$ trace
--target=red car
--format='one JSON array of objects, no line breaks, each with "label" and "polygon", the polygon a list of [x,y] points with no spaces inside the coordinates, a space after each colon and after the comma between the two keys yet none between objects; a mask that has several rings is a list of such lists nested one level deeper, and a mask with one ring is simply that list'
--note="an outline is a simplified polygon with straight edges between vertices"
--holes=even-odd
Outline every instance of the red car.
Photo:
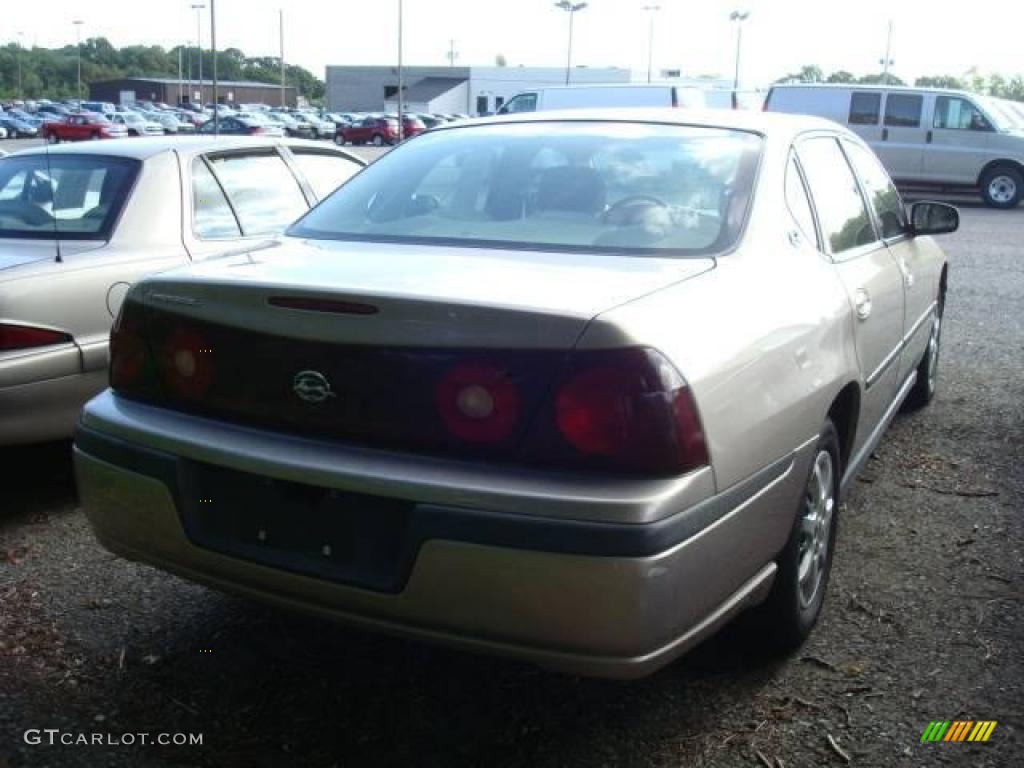
[{"label": "red car", "polygon": [[[335,141],[339,144],[351,143],[356,144],[364,144],[368,143],[378,146],[397,143],[399,139],[397,117],[388,116],[386,117],[368,117],[356,124],[339,126],[336,132]],[[404,138],[410,138],[427,129],[421,120],[407,115],[403,121],[403,132]]]},{"label": "red car", "polygon": [[43,122],[42,135],[49,143],[58,143],[62,141],[73,141],[93,139],[124,138],[128,136],[128,130],[126,126],[112,123],[101,115],[90,113],[76,113],[50,121]]}]

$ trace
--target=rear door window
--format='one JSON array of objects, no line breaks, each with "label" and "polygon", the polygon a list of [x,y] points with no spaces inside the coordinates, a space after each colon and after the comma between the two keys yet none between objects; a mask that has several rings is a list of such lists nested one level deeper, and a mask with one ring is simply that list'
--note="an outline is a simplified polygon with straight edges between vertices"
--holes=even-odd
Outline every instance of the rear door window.
[{"label": "rear door window", "polygon": [[238,217],[244,236],[268,235],[278,233],[309,209],[298,182],[279,154],[272,149],[255,153],[232,153],[207,158]]},{"label": "rear door window", "polygon": [[881,108],[881,93],[875,92],[860,92],[856,91],[851,94],[851,101],[848,122],[855,125],[877,125],[879,121]]},{"label": "rear door window", "polygon": [[812,208],[802,179],[797,165],[795,156],[791,155],[787,167],[785,183],[785,199],[790,212],[804,237],[811,244],[817,247],[818,243]]},{"label": "rear door window", "polygon": [[236,238],[241,235],[240,226],[220,186],[202,158],[196,158],[192,164],[193,230],[195,236],[201,239],[215,239]]},{"label": "rear door window", "polygon": [[307,181],[318,199],[323,199],[353,175],[360,170],[361,166],[343,155],[321,151],[292,147],[290,150],[301,173]]},{"label": "rear door window", "polygon": [[834,255],[877,241],[870,215],[855,178],[835,137],[817,137],[802,141],[797,149],[801,165],[805,172],[824,237]]},{"label": "rear door window", "polygon": [[923,101],[923,97],[918,94],[891,93],[887,95],[885,110],[885,125],[892,127],[919,127],[921,123],[921,117]]}]

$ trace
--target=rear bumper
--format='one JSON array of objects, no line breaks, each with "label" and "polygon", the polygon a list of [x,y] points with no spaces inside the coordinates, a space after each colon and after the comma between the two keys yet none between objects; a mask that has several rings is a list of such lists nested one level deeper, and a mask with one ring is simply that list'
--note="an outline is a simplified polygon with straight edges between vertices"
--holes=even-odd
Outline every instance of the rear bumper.
[{"label": "rear bumper", "polygon": [[679,526],[678,515],[644,524],[618,524],[498,512],[425,502],[415,504],[404,545],[410,557],[393,589],[372,589],[257,563],[199,546],[191,539],[183,516],[189,459],[97,429],[87,410],[76,440],[75,465],[83,506],[101,543],[114,552],[221,589],[380,630],[479,651],[521,658],[541,665],[584,674],[624,678],[645,676],[697,644],[742,609],[763,599],[775,575],[773,556],[783,545],[810,460],[810,450],[801,450],[761,472],[750,484],[697,505],[693,525]]}]

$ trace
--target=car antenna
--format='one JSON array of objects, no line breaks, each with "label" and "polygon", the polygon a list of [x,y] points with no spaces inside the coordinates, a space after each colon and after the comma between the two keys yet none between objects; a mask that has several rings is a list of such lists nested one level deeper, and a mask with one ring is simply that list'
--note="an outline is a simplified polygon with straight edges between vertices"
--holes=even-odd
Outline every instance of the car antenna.
[{"label": "car antenna", "polygon": [[60,240],[59,229],[56,214],[56,201],[54,193],[53,180],[49,151],[49,140],[47,136],[45,140],[44,148],[47,170],[48,183],[50,187],[52,218],[54,231],[56,256],[55,259],[56,263],[63,263]]}]

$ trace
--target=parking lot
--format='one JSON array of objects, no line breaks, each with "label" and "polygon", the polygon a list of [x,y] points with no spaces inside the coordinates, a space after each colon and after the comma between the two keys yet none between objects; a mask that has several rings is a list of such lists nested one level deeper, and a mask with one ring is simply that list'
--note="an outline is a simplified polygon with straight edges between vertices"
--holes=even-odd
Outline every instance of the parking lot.
[{"label": "parking lot", "polygon": [[[391,765],[395,764],[563,766],[626,765],[785,766],[1020,765],[1022,720],[1024,507],[1024,385],[1020,379],[1024,329],[1024,269],[1019,258],[1024,209],[997,211],[966,203],[960,231],[943,240],[951,264],[938,398],[928,409],[898,418],[842,508],[837,559],[823,619],[799,654],[781,661],[760,658],[736,632],[725,633],[649,679],[628,683],[577,679],[510,662],[472,656],[368,634],[271,609],[195,586],[161,572],[115,558],[96,544],[76,501],[67,443],[0,450],[0,766]],[[75,733],[202,733],[202,746],[56,746],[26,744],[25,730],[50,728]],[[936,720],[996,720],[1000,723],[986,744],[921,744],[921,732]]]}]

